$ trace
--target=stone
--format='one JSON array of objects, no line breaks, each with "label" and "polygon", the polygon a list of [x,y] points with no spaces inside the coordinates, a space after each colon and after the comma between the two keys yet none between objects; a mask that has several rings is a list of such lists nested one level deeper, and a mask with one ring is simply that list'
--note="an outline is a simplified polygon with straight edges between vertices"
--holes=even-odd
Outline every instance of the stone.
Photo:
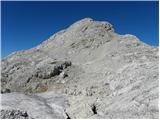
[{"label": "stone", "polygon": [[1,92],[2,93],[10,93],[11,92],[10,89],[4,88],[6,89],[2,89]]},{"label": "stone", "polygon": [[59,76],[61,77],[59,78],[63,78],[68,77],[67,72],[66,74],[63,70],[63,72],[61,72]]},{"label": "stone", "polygon": [[41,94],[27,95],[20,93],[13,92],[15,93],[2,94],[1,107],[1,118],[4,119],[29,119],[27,118],[37,119],[41,118],[42,119],[47,119],[59,118],[63,119],[67,118],[66,114],[65,113],[65,108],[67,105],[67,101],[64,96],[56,94],[53,92],[45,92]]},{"label": "stone", "polygon": [[27,112],[22,111],[18,110],[3,110],[3,108],[0,112],[1,113],[0,116],[1,119],[29,119],[29,117],[27,113]]}]

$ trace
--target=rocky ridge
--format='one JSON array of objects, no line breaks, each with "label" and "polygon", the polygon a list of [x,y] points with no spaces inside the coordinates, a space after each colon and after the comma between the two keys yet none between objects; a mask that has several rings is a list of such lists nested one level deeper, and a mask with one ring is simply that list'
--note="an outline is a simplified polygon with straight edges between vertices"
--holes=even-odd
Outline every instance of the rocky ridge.
[{"label": "rocky ridge", "polygon": [[[95,21],[89,18],[85,18],[77,22],[65,29],[55,34],[41,44],[29,50],[21,51],[16,52],[8,56],[1,61],[1,78],[2,108],[1,113],[6,113],[9,119],[8,111],[14,111],[13,108],[18,105],[18,101],[24,101],[15,111],[20,110],[17,112],[25,111],[29,117],[34,118],[122,118],[158,118],[158,75],[159,77],[158,68],[158,47],[152,47],[142,42],[136,37],[130,34],[120,35],[114,32],[114,28],[110,23],[101,21]],[[42,110],[42,113],[37,113],[35,110]],[[38,109],[33,109],[33,104]],[[61,104],[56,102],[61,101]],[[39,107],[41,104],[43,107]]]}]

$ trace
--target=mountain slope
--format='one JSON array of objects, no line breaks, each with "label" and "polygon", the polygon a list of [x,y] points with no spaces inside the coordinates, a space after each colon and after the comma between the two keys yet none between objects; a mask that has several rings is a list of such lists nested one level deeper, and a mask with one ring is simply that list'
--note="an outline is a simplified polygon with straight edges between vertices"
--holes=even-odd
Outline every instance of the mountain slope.
[{"label": "mountain slope", "polygon": [[[139,40],[135,36],[127,34],[128,35],[120,35],[114,32],[113,26],[109,22],[95,21],[89,18],[85,18],[75,23],[68,28],[55,34],[41,44],[29,50],[15,52],[2,60],[2,77],[1,81],[2,87],[2,93],[13,92],[19,92],[31,94],[42,92],[54,91],[56,93],[65,95],[66,98],[70,104],[65,109],[70,118],[158,118],[158,52],[158,48],[147,45]],[[2,95],[2,102],[3,100],[3,93]]]}]

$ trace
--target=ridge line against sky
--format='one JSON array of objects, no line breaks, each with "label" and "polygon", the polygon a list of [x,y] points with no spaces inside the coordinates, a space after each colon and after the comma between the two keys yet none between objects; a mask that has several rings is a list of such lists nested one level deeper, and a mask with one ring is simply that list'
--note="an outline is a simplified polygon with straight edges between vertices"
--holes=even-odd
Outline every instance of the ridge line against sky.
[{"label": "ridge line against sky", "polygon": [[[28,49],[34,47],[50,37],[54,33],[66,28],[72,24],[76,21],[84,18],[89,17],[95,20],[104,21],[108,21],[112,24],[116,32],[122,34],[132,34],[136,36],[141,40],[146,43],[151,45],[158,46],[159,41],[158,30],[158,2],[99,2],[35,2],[2,2],[2,57],[6,56],[11,53],[18,50],[23,50]],[[80,9],[83,8],[84,10]]]}]

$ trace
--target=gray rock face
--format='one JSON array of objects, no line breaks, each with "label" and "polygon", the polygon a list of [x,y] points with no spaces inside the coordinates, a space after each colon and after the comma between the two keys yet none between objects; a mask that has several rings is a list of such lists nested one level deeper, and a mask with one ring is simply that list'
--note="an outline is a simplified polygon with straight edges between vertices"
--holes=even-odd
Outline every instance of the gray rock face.
[{"label": "gray rock face", "polygon": [[27,112],[22,111],[18,110],[1,110],[1,118],[4,119],[28,119],[29,118]]},{"label": "gray rock face", "polygon": [[59,118],[63,119],[67,118],[67,116],[64,109],[67,105],[67,102],[63,96],[58,95],[53,92],[41,93],[42,94],[27,95],[20,93],[14,93],[14,92],[12,93],[2,94],[1,109],[1,118],[6,118],[10,119],[14,118],[15,119],[28,118],[33,119],[31,118],[38,119],[44,119]]},{"label": "gray rock face", "polygon": [[[130,34],[122,35],[115,33],[112,25],[109,22],[95,21],[89,18],[85,18],[75,23],[66,29],[55,34],[41,44],[31,49],[23,51],[19,51],[12,54],[3,59],[1,68],[2,70],[1,78],[2,90],[2,100],[6,105],[7,101],[4,96],[15,98],[12,94],[16,94],[12,92],[22,92],[20,93],[16,93],[18,97],[20,95],[26,98],[25,92],[34,96],[36,105],[40,102],[35,100],[40,98],[34,95],[39,93],[47,96],[51,91],[59,95],[65,95],[64,99],[68,100],[68,105],[62,107],[61,111],[66,111],[58,113],[58,117],[50,114],[46,114],[48,104],[43,104],[44,113],[41,114],[35,113],[33,109],[31,113],[27,111],[28,115],[34,118],[59,118],[60,115],[63,118],[118,118],[122,119],[127,118],[158,118],[159,109],[158,106],[158,61],[159,56],[158,53],[158,47],[152,47],[142,42],[136,37]],[[9,102],[16,105],[15,100],[11,99]],[[22,106],[20,110],[26,110]],[[44,97],[43,100],[47,100],[48,98]],[[32,104],[28,107],[32,109]],[[56,111],[57,108],[52,108]],[[48,95],[52,97],[52,94]],[[9,103],[7,106],[11,106]],[[24,100],[25,102],[28,98]]]},{"label": "gray rock face", "polygon": [[[72,65],[70,61],[57,61],[45,63],[46,62],[42,61],[35,66],[25,66],[28,68],[21,68],[26,70],[23,70],[19,69],[14,72],[8,75],[11,77],[6,77],[5,76],[2,71],[2,81],[1,79],[2,85],[2,91],[0,92],[5,93],[11,91],[22,92],[20,91],[29,93],[38,92],[42,92],[46,91],[48,87],[47,86],[46,84],[50,82],[52,83],[54,78],[52,78],[57,76],[62,72],[63,74],[63,70]],[[5,73],[10,73],[10,70],[6,70]],[[40,89],[38,88],[41,87]],[[11,81],[10,79],[11,78]],[[22,81],[19,81],[20,80]]]}]

